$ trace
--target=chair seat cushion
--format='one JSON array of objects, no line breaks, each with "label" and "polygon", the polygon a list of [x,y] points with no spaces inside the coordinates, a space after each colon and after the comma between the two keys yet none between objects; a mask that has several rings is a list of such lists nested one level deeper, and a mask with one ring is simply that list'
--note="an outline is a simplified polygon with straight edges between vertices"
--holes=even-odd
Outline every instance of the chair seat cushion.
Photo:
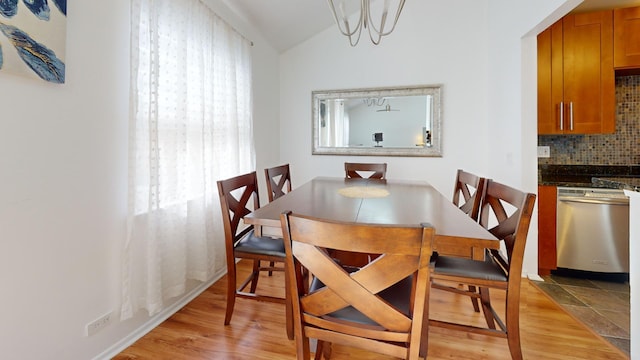
[{"label": "chair seat cushion", "polygon": [[[394,306],[397,310],[408,316],[409,316],[410,301],[411,295],[412,281],[413,277],[409,276],[403,280],[380,292],[378,295],[387,302]],[[328,314],[328,316],[342,320],[346,320],[363,324],[378,325],[378,324],[363,314],[352,306],[349,306]],[[323,283],[316,278],[313,278],[310,288],[310,293],[325,286]],[[357,271],[357,268],[350,267],[348,268],[344,267],[346,271],[351,272]]]},{"label": "chair seat cushion", "polygon": [[448,256],[438,256],[435,262],[434,272],[435,276],[439,274],[444,275],[458,276],[479,279],[494,281],[507,281],[508,277],[499,265],[489,257],[487,260],[481,261],[463,258]]},{"label": "chair seat cushion", "polygon": [[252,229],[240,240],[236,244],[234,248],[235,251],[281,257],[285,258],[285,251],[283,239],[266,237],[256,237]]}]

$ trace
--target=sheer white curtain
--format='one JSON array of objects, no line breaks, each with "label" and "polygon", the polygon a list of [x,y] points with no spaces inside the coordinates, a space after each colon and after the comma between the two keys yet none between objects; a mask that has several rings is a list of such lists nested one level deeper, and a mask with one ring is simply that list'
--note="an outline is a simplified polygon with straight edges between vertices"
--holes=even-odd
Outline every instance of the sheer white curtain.
[{"label": "sheer white curtain", "polygon": [[349,123],[350,119],[348,111],[345,110],[345,105],[344,101],[340,101],[335,107],[332,112],[333,113],[332,134],[333,144],[330,146],[344,147],[349,145]]},{"label": "sheer white curtain", "polygon": [[252,129],[252,97],[250,43],[198,0],[132,0],[131,70],[129,162],[129,202],[128,235],[123,254],[122,303],[121,318],[130,318],[137,310],[146,309],[150,316],[159,312],[167,299],[184,294],[190,280],[205,281],[225,269],[224,242],[216,180],[255,170],[255,158]]},{"label": "sheer white curtain", "polygon": [[349,138],[349,114],[345,110],[345,105],[343,100],[325,101],[326,111],[326,117],[325,126],[321,128],[322,135],[320,146],[339,147],[343,147],[348,146]]}]

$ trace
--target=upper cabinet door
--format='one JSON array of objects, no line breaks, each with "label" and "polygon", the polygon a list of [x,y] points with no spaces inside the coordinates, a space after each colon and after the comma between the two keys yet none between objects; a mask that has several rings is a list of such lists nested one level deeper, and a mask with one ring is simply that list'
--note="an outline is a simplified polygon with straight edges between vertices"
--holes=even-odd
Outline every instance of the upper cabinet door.
[{"label": "upper cabinet door", "polygon": [[599,12],[579,14],[566,16],[563,20],[563,41],[564,98],[568,108],[564,110],[568,117],[568,132],[575,134],[602,133],[613,133],[615,129],[615,81],[613,65],[613,20],[612,11],[603,11]]},{"label": "upper cabinet door", "polygon": [[617,69],[636,69],[640,68],[640,7],[614,9],[614,67]]},{"label": "upper cabinet door", "polygon": [[563,91],[562,54],[562,21],[559,21],[538,35],[537,40],[537,55],[538,69],[537,73],[538,87],[538,134],[562,134],[561,117],[560,108],[563,101]]},{"label": "upper cabinet door", "polygon": [[580,134],[611,133],[615,132],[615,82],[613,64],[613,11],[598,12],[569,15],[553,25],[538,36],[538,134]]}]

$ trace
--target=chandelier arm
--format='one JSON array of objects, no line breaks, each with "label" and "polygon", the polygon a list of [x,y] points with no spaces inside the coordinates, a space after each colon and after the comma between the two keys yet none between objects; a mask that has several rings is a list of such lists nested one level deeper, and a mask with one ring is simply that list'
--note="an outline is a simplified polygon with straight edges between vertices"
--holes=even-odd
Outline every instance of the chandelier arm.
[{"label": "chandelier arm", "polygon": [[350,45],[351,47],[355,47],[359,42],[361,34],[361,26],[356,39],[354,43],[352,40],[352,36],[348,36]]},{"label": "chandelier arm", "polygon": [[[372,22],[368,29],[370,39],[374,45],[379,45],[380,42],[383,35],[380,31],[377,31],[377,30],[373,24]],[[387,11],[385,10],[382,15],[380,29],[383,30],[387,15]],[[374,39],[374,32],[377,36],[377,39]],[[373,33],[372,31],[373,28]]]},{"label": "chandelier arm", "polygon": [[335,7],[334,0],[326,0],[329,6],[335,21],[341,34],[348,37],[350,45],[354,48],[359,42],[363,27],[368,29],[370,39],[374,45],[379,45],[382,37],[391,34],[394,30],[405,3],[405,0],[399,0],[397,9],[391,29],[386,32],[384,28],[388,15],[388,0],[385,1],[379,29],[372,22],[370,0],[360,0],[361,6],[360,16],[356,26],[352,31],[350,28],[348,18],[344,10],[343,3],[339,3],[339,7],[342,15],[342,19],[339,18]]},{"label": "chandelier arm", "polygon": [[[398,21],[400,15],[405,3],[405,0],[400,0],[398,4],[398,8],[396,12],[393,24],[390,30],[384,32],[384,23],[386,22],[386,18],[388,11],[383,12],[383,17],[382,17],[380,29],[376,28],[372,21],[369,25],[371,26],[370,30],[369,28],[370,36],[371,37],[371,27],[377,36],[378,34],[378,43],[382,37],[391,34],[394,30]],[[368,9],[367,15],[370,20],[371,17],[370,6]],[[373,42],[373,37],[372,40]]]},{"label": "chandelier arm", "polygon": [[[358,39],[359,39],[362,26],[363,22],[363,13],[360,14],[360,18],[356,27],[353,31],[350,31],[346,15],[342,21],[338,17],[333,0],[327,0],[332,12],[335,21],[337,25],[340,32],[345,36],[349,37],[351,43],[351,37],[357,33],[358,33]],[[344,21],[344,24],[341,23]],[[356,43],[357,45],[357,40]]]},{"label": "chandelier arm", "polygon": [[372,97],[371,98],[367,98],[363,99],[363,101],[368,107],[375,106],[381,106],[385,105],[387,99],[384,97],[380,97],[376,98]]}]

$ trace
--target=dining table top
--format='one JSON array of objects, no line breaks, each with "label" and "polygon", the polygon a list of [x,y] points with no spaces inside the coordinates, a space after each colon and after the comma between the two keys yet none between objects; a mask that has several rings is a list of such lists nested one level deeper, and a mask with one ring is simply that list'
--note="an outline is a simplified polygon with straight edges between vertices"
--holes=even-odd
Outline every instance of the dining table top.
[{"label": "dining table top", "polygon": [[[245,216],[244,223],[253,225],[258,235],[281,237],[280,214],[286,211],[325,219],[349,222],[397,225],[416,225],[427,223],[434,227],[436,231],[434,249],[458,254],[461,248],[466,248],[479,241],[481,247],[497,249],[501,243],[488,231],[455,206],[451,201],[426,181],[363,179],[351,179],[331,177],[317,177],[273,201]],[[469,250],[461,250],[465,255]]]}]

